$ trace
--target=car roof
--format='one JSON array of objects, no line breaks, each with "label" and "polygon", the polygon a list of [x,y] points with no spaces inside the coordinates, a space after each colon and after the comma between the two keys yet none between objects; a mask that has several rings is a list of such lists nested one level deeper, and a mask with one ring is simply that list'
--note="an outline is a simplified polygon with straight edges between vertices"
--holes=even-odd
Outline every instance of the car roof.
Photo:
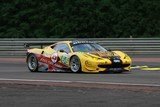
[{"label": "car roof", "polygon": [[60,41],[55,44],[64,43],[71,43],[73,41]]},{"label": "car roof", "polygon": [[92,43],[96,43],[92,41],[86,41],[78,40],[74,40],[72,41],[60,41],[55,44],[65,43],[69,44],[70,43],[75,44],[79,44]]}]

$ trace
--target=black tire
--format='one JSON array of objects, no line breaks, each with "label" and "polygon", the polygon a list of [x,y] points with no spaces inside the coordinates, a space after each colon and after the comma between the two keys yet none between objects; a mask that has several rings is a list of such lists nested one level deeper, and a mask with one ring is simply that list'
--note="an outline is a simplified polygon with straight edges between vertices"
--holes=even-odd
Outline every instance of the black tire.
[{"label": "black tire", "polygon": [[27,63],[28,69],[32,72],[38,72],[38,62],[37,57],[33,54],[29,54],[27,57]]},{"label": "black tire", "polygon": [[81,72],[81,63],[79,58],[77,57],[79,56],[73,56],[70,61],[70,68],[72,72],[77,73]]},{"label": "black tire", "polygon": [[123,73],[123,71],[115,71],[112,73],[118,74]]}]

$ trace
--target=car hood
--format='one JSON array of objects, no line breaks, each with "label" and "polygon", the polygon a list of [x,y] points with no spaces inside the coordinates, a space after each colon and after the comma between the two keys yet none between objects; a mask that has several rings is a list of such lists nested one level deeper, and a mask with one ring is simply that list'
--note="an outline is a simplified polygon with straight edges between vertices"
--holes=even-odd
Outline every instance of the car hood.
[{"label": "car hood", "polygon": [[105,58],[110,58],[116,56],[114,57],[119,57],[119,55],[114,52],[110,51],[103,52],[99,52],[95,51],[97,52],[89,52],[88,54],[94,55],[98,57]]}]

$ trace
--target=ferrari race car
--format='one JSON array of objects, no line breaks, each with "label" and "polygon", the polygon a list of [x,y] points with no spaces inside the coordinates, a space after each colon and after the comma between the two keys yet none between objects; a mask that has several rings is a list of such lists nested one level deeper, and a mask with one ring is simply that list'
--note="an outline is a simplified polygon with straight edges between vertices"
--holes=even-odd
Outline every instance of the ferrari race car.
[{"label": "ferrari race car", "polygon": [[121,51],[114,51],[108,50],[104,48],[98,44],[94,42],[88,41],[61,41],[63,42],[58,42],[54,44],[45,47],[41,49],[36,48],[30,49],[27,50],[27,56],[26,60],[27,64],[28,67],[31,72],[35,72],[39,71],[44,72],[86,72],[90,73],[107,72],[111,71],[113,72],[117,72],[119,73],[125,71],[130,71],[131,67],[131,58],[126,54]]}]

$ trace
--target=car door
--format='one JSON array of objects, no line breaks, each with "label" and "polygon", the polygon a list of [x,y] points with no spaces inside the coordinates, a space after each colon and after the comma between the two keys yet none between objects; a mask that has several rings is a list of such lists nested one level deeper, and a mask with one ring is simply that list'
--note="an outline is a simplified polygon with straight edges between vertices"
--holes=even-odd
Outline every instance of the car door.
[{"label": "car door", "polygon": [[[60,44],[56,44],[53,48],[53,50],[55,50],[56,51],[55,56],[57,55],[60,59],[59,61],[60,63],[66,65],[63,67],[67,67],[65,66],[69,67],[69,64],[70,54],[69,54],[71,51],[68,45],[69,44],[63,43],[58,43]],[[55,57],[55,59],[56,59],[56,58]],[[53,61],[54,61],[54,60],[53,59]]]}]

